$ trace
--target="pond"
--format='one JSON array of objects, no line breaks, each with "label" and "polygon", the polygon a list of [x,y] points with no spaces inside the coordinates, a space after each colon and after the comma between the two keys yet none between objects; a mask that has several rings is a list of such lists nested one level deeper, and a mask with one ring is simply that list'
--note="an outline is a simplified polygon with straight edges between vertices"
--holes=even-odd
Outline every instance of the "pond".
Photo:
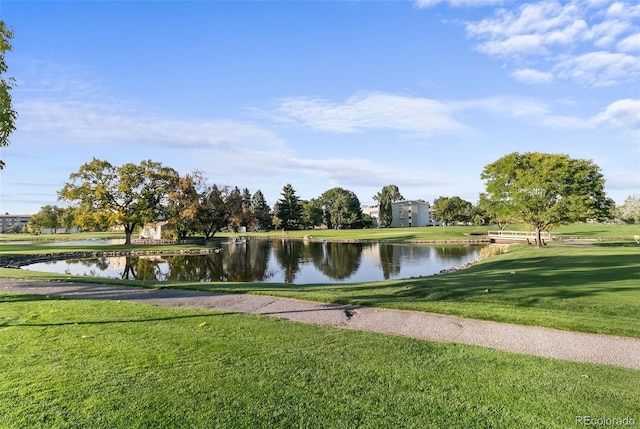
[{"label": "pond", "polygon": [[476,259],[482,246],[468,245],[415,245],[391,243],[361,243],[307,242],[300,240],[249,240],[245,242],[217,242],[213,244],[221,250],[217,253],[191,255],[122,256],[42,262],[22,267],[29,270],[109,278],[163,281],[242,282],[259,282],[305,284],[312,283],[361,282],[415,277],[431,275],[445,269],[464,264]]}]

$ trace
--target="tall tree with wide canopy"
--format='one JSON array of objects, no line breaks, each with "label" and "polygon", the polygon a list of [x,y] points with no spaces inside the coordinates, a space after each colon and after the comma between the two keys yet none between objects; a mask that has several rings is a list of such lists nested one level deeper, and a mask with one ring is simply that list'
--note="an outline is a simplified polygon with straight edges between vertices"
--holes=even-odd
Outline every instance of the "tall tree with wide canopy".
[{"label": "tall tree with wide canopy", "polygon": [[311,200],[303,202],[303,223],[306,228],[320,226],[323,222],[323,203],[320,199],[312,198]]},{"label": "tall tree with wide canopy", "polygon": [[383,187],[380,192],[373,196],[373,199],[378,202],[379,208],[379,214],[381,225],[388,228],[391,224],[393,218],[392,213],[392,202],[404,200],[404,198],[401,194],[398,187],[395,185],[391,184]]},{"label": "tall tree with wide canopy", "polygon": [[168,193],[167,220],[170,228],[175,234],[178,239],[185,239],[191,233],[195,232],[197,228],[196,217],[205,185],[205,180],[201,172],[197,170],[192,173],[182,176],[177,180],[175,188]]},{"label": "tall tree with wide canopy", "polygon": [[197,210],[196,219],[197,230],[204,235],[205,240],[209,240],[219,231],[229,225],[232,211],[229,206],[229,198],[230,190],[226,187],[220,188],[215,184],[206,188],[201,196],[200,203]]},{"label": "tall tree with wide canopy", "polygon": [[76,204],[83,213],[101,218],[104,223],[110,226],[122,225],[126,235],[125,244],[131,244],[131,235],[136,227],[155,220],[161,215],[163,209],[162,205],[170,190],[174,189],[179,176],[176,171],[159,163],[150,160],[142,161],[139,165],[128,163],[118,167],[108,162],[94,158],[91,162],[83,164],[78,171],[70,175],[70,179],[58,193],[59,199]]},{"label": "tall tree with wide canopy", "polygon": [[[7,28],[4,21],[0,20],[0,147],[6,146],[10,143],[9,136],[15,129],[15,122],[18,116],[12,105],[12,99],[10,91],[14,85],[14,80],[11,78],[5,78],[4,76],[8,69],[5,59],[5,53],[12,50],[12,46],[10,42],[14,35],[13,31]],[[0,159],[0,170],[4,168],[5,163]]]},{"label": "tall tree with wide canopy", "polygon": [[362,223],[362,213],[359,200],[354,192],[338,187],[325,191],[319,198],[322,202],[325,210],[325,221],[328,228],[333,228],[338,229],[359,227]]},{"label": "tall tree with wide canopy", "polygon": [[63,216],[66,209],[53,205],[46,205],[41,207],[40,211],[31,217],[28,224],[29,230],[36,232],[40,232],[42,228],[47,228],[51,230],[53,234],[57,234],[57,229],[61,227],[63,223]]},{"label": "tall tree with wide canopy", "polygon": [[449,224],[459,222],[469,222],[471,219],[473,206],[471,202],[464,200],[457,196],[451,197],[445,197],[441,196],[435,200],[432,208],[434,211],[434,218],[444,224]]},{"label": "tall tree with wide canopy", "polygon": [[493,211],[496,217],[528,223],[536,231],[536,247],[542,247],[541,232],[546,231],[557,225],[590,219],[601,219],[607,217],[613,204],[612,200],[606,197],[604,186],[605,181],[599,167],[591,160],[573,159],[566,154],[528,153],[521,154],[516,152],[505,156],[486,166],[480,177],[486,181],[486,192],[481,195],[482,205]]}]

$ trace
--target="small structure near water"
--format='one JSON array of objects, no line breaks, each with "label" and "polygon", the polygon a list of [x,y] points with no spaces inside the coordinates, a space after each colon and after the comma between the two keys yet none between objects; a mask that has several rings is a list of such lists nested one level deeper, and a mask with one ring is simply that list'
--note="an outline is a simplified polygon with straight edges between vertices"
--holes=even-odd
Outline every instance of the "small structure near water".
[{"label": "small structure near water", "polygon": [[158,221],[160,222],[149,223],[144,226],[141,231],[139,237],[140,239],[163,240],[163,234],[168,228],[168,221]]}]

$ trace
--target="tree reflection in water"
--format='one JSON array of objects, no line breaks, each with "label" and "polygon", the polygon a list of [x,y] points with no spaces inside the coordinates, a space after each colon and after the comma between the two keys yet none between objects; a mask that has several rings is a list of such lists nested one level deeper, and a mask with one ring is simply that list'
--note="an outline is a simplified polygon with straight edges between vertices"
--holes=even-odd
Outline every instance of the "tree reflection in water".
[{"label": "tree reflection in water", "polygon": [[284,282],[289,283],[294,283],[296,276],[296,274],[300,272],[300,263],[304,257],[305,253],[305,244],[309,244],[301,240],[289,240],[281,239],[272,241],[274,253],[283,273]]},{"label": "tree reflection in water", "polygon": [[149,256],[135,256],[58,261],[36,264],[26,269],[115,278],[157,281],[247,282],[260,282],[271,281],[293,283],[297,281],[301,283],[332,281],[369,281],[434,274],[442,269],[465,263],[477,257],[480,246],[448,245],[431,246],[390,243],[360,243],[308,242],[301,240],[277,240],[250,240],[240,243],[216,243],[224,249],[220,253]]},{"label": "tree reflection in water", "polygon": [[327,242],[321,243],[309,243],[310,252],[314,266],[321,272],[332,279],[341,280],[349,278],[359,269],[362,255],[363,244],[359,243],[354,243],[350,245],[346,245],[343,243]]}]

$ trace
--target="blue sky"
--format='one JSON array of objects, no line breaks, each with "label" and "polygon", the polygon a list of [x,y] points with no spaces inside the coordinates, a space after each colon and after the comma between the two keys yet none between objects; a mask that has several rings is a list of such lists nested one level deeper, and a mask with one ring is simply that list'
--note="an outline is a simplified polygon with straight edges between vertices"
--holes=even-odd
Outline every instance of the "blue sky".
[{"label": "blue sky", "polygon": [[397,184],[405,198],[432,200],[440,196],[459,196],[475,203],[484,186],[479,176],[484,166],[509,153],[532,151],[563,153],[597,162],[606,177],[608,194],[619,203],[640,190],[640,6],[636,1],[583,0],[579,1],[422,0],[402,1],[0,1],[0,16],[15,32],[13,52],[8,54],[9,76],[15,78],[14,105],[20,116],[10,146],[1,149],[0,157],[8,164],[0,174],[0,212],[35,213],[45,204],[58,204],[56,193],[73,172],[94,157],[119,165],[152,158],[185,174],[200,169],[211,183],[263,191],[270,205],[278,199],[283,186],[290,182],[303,199],[310,199],[337,185],[355,192],[363,204],[373,203],[372,196],[386,184]]}]

